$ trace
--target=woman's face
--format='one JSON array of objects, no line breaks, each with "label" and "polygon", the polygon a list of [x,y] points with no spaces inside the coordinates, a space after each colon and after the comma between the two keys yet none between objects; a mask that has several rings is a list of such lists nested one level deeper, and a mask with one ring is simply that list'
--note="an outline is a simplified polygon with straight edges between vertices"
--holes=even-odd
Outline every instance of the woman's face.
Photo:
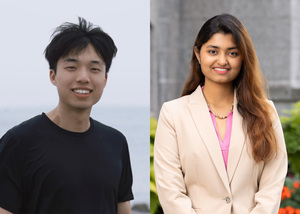
[{"label": "woman's face", "polygon": [[243,61],[239,51],[234,41],[232,34],[215,33],[207,42],[203,44],[200,50],[196,47],[194,49],[195,54],[201,67],[203,73],[205,77],[205,84],[213,83],[222,84],[232,84],[234,79],[237,77],[241,69],[242,63]]}]

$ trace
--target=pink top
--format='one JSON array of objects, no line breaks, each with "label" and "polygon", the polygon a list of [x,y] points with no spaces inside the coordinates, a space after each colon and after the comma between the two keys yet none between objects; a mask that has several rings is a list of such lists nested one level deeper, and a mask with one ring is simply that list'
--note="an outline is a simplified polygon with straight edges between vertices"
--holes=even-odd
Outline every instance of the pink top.
[{"label": "pink top", "polygon": [[227,165],[228,159],[229,148],[231,136],[232,124],[233,114],[233,110],[230,112],[229,112],[226,123],[226,130],[225,135],[223,141],[221,139],[219,135],[216,123],[215,115],[210,111],[210,113],[215,130],[218,138],[222,153],[224,162],[225,164],[226,169],[227,169]]},{"label": "pink top", "polygon": [[[233,114],[233,109],[230,111],[227,117],[226,126],[226,130],[225,135],[223,141],[221,139],[219,135],[216,123],[215,116],[208,107],[210,113],[215,130],[218,138],[221,149],[224,162],[226,170],[227,168],[228,156],[230,143],[232,126]],[[202,91],[204,87],[205,86],[202,86]]]}]

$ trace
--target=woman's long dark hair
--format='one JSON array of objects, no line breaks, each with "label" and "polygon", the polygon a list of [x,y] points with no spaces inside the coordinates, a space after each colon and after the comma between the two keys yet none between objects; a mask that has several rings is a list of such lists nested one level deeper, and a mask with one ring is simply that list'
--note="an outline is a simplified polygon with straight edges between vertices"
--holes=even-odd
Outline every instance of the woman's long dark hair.
[{"label": "woman's long dark hair", "polygon": [[272,124],[273,109],[267,100],[266,94],[268,90],[266,80],[261,71],[252,41],[247,31],[240,21],[234,16],[227,14],[221,14],[210,19],[203,25],[198,34],[193,47],[193,53],[191,63],[191,72],[189,77],[185,84],[182,94],[182,96],[191,94],[199,85],[204,86],[205,78],[203,74],[199,63],[194,52],[194,47],[197,47],[199,51],[203,44],[207,42],[215,33],[219,33],[232,34],[236,45],[242,57],[243,61],[240,73],[233,83],[233,86],[236,90],[236,94],[238,103],[237,108],[243,119],[243,123],[252,146],[252,154],[254,159],[257,163],[269,159],[273,154],[277,154],[277,143],[274,130]]}]

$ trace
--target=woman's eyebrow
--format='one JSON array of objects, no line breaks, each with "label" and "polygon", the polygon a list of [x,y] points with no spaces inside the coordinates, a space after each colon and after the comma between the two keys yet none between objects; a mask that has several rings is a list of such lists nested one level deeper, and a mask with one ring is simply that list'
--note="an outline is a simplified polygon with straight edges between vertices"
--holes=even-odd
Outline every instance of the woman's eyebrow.
[{"label": "woman's eyebrow", "polygon": [[[207,48],[221,49],[220,48],[220,47],[213,45],[208,45]],[[236,48],[238,47],[235,46],[227,48],[227,50],[238,49]]]}]

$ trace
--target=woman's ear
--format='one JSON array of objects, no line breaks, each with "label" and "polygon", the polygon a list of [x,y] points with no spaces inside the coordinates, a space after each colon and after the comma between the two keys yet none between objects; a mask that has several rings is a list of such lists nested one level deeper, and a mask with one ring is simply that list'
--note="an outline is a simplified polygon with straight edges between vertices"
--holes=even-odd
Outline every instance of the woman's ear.
[{"label": "woman's ear", "polygon": [[50,69],[49,75],[51,83],[56,86],[56,72],[52,69]]},{"label": "woman's ear", "polygon": [[194,48],[194,53],[199,63],[200,64],[201,64],[200,53],[200,51],[196,45]]}]

